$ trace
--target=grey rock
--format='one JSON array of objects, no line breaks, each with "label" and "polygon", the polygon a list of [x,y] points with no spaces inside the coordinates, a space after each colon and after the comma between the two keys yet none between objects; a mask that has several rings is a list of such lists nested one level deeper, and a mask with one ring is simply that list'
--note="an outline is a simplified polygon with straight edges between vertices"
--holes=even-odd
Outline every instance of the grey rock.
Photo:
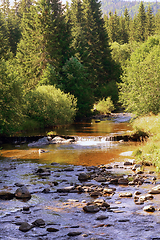
[{"label": "grey rock", "polygon": [[91,213],[95,213],[101,210],[100,209],[96,204],[90,204],[92,205],[87,205],[83,207],[83,210],[86,212]]},{"label": "grey rock", "polygon": [[66,235],[71,236],[77,236],[83,233],[81,232],[70,232]]},{"label": "grey rock", "polygon": [[27,223],[28,222],[25,222],[21,223],[21,224],[19,228],[20,231],[25,232],[29,231],[33,226]]},{"label": "grey rock", "polygon": [[45,221],[42,219],[38,219],[36,220],[31,224],[38,227],[43,226],[45,225]]},{"label": "grey rock", "polygon": [[19,199],[25,199],[23,198],[27,199],[30,199],[31,197],[31,195],[26,186],[21,186],[23,187],[18,188],[15,193],[15,197]]}]

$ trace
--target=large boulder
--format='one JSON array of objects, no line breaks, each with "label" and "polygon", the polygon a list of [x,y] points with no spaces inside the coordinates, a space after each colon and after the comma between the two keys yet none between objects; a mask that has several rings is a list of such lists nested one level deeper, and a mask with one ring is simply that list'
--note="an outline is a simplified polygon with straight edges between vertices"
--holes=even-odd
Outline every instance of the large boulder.
[{"label": "large boulder", "polygon": [[18,188],[15,193],[15,197],[18,199],[28,199],[28,201],[31,197],[31,195],[26,186],[21,186],[23,187]]}]

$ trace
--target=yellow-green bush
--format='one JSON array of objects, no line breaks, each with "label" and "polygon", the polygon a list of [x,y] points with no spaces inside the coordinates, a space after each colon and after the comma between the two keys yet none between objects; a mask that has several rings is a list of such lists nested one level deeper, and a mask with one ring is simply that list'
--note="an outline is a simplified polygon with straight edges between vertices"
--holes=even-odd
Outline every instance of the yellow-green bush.
[{"label": "yellow-green bush", "polygon": [[94,109],[95,109],[101,114],[103,114],[112,113],[110,112],[114,110],[114,105],[111,99],[111,97],[109,97],[105,99],[106,98],[104,98],[98,102],[99,103],[94,104]]},{"label": "yellow-green bush", "polygon": [[39,122],[40,122],[42,126],[46,127],[49,126],[62,125],[67,124],[72,122],[76,113],[76,100],[73,95],[69,94],[66,94],[59,89],[58,90],[55,86],[49,85],[42,85],[44,86],[40,86],[28,93],[27,97],[28,107],[28,111],[27,115],[32,119],[34,119]]}]

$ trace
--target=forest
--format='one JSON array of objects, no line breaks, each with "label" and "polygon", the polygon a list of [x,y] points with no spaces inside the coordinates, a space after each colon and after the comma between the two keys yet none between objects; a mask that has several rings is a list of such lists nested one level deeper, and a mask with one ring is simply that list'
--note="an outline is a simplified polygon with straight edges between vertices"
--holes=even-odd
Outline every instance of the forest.
[{"label": "forest", "polygon": [[160,60],[160,13],[154,14],[152,9],[149,5],[146,10],[142,1],[139,5],[138,13],[132,18],[126,8],[122,16],[118,16],[116,12],[110,12],[109,15],[103,15],[100,1],[94,0],[72,0],[71,4],[64,5],[58,0],[39,0],[35,2],[34,0],[25,0],[15,1],[12,7],[8,0],[3,0],[1,5],[0,18],[0,119],[0,135],[10,135],[17,131],[23,131],[72,123],[74,120],[78,121],[93,114],[93,108],[95,104],[103,103],[105,106],[106,101],[114,110],[122,107],[127,111],[133,112],[138,116],[152,113],[157,115],[160,111],[160,68],[159,64]]},{"label": "forest", "polygon": [[[110,0],[112,1],[107,0],[103,0],[101,1],[102,5],[102,9],[103,13],[108,15],[110,11],[111,12],[115,12],[116,11],[118,16],[124,15],[123,14],[126,8],[127,8],[130,15],[133,18],[138,12],[140,1],[141,0]],[[160,2],[155,0],[152,1],[144,1],[143,3],[146,10],[150,6],[152,8],[154,16],[160,9]]]}]

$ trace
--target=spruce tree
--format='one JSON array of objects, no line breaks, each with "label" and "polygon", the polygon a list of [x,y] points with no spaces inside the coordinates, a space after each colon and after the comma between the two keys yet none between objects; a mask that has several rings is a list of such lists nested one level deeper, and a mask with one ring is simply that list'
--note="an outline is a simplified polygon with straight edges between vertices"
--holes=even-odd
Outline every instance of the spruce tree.
[{"label": "spruce tree", "polygon": [[5,60],[9,58],[10,44],[9,45],[8,32],[7,25],[6,23],[5,16],[0,10],[0,59],[4,58]]},{"label": "spruce tree", "polygon": [[101,94],[101,89],[103,85],[110,81],[113,76],[111,76],[112,70],[111,70],[113,66],[112,63],[110,50],[109,45],[107,32],[105,28],[104,20],[102,16],[101,7],[101,3],[96,0],[84,0],[82,5],[83,9],[84,21],[83,27],[86,46],[85,47],[85,54],[83,54],[82,58],[82,62],[89,72],[90,78],[92,81],[92,86],[95,91],[95,98],[99,98]]},{"label": "spruce tree", "polygon": [[146,33],[146,39],[148,39],[148,37],[154,35],[155,29],[155,20],[152,9],[150,6],[149,4],[149,6],[146,13],[146,30],[145,35]]},{"label": "spruce tree", "polygon": [[124,15],[124,26],[125,32],[123,36],[124,39],[124,43],[128,43],[129,42],[129,38],[130,24],[130,16],[128,12],[128,10],[129,9],[125,8]]},{"label": "spruce tree", "polygon": [[18,46],[17,58],[21,71],[22,76],[27,89],[33,88],[37,85],[45,71],[46,67],[50,64],[54,67],[55,71],[59,71],[69,54],[66,49],[68,47],[66,43],[68,39],[66,35],[62,36],[63,30],[65,30],[65,23],[61,14],[63,13],[59,10],[59,4],[57,0],[57,7],[55,6],[56,11],[54,11],[54,3],[43,0],[38,2],[36,6],[31,6],[28,12],[23,15],[22,22],[22,27],[23,31],[22,34],[22,38]]},{"label": "spruce tree", "polygon": [[145,36],[146,20],[146,15],[144,6],[143,2],[141,2],[139,8],[138,14],[136,18],[136,22],[137,24],[136,29],[137,41],[143,41],[141,42],[145,41]]}]

